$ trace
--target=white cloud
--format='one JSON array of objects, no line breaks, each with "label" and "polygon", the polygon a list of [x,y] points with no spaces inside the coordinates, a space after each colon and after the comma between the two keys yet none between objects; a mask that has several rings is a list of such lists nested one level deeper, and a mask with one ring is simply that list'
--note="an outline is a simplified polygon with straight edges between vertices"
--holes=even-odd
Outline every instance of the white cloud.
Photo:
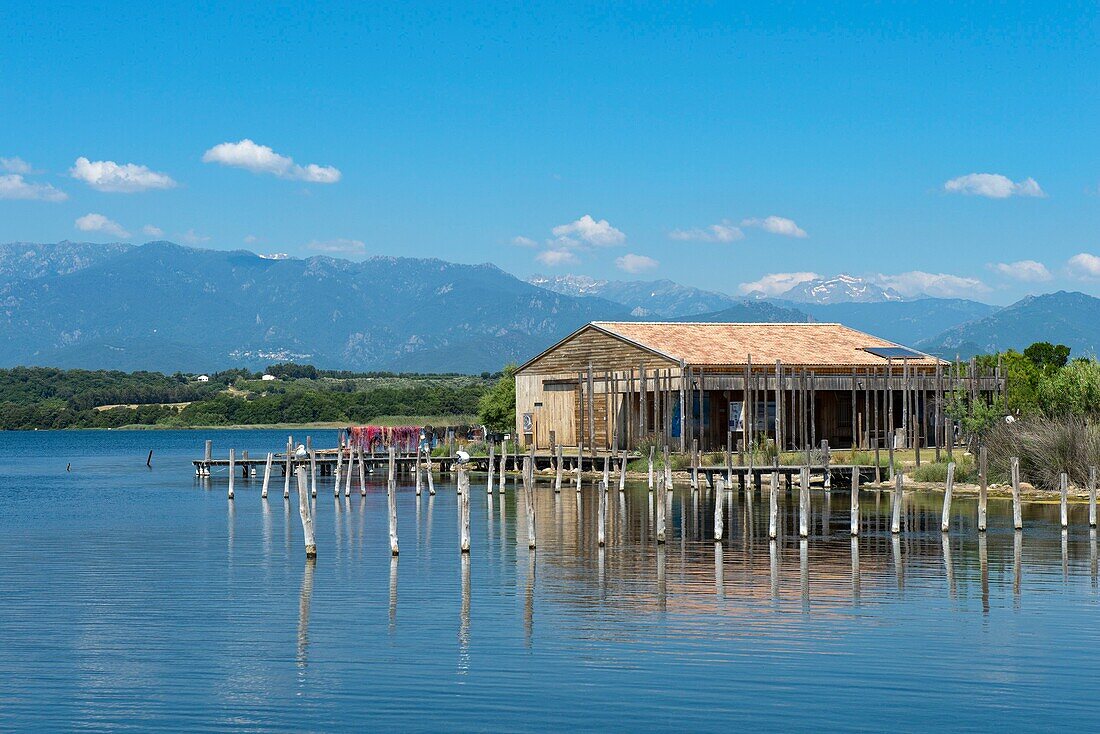
[{"label": "white cloud", "polygon": [[600,246],[609,246],[621,244],[626,241],[626,234],[612,226],[607,220],[596,220],[591,216],[586,214],[573,222],[556,226],[552,229],[552,233],[559,238],[574,236],[591,245]]},{"label": "white cloud", "polygon": [[635,274],[656,268],[659,264],[657,260],[643,255],[638,255],[633,253],[629,253],[615,259],[616,268],[628,273]]},{"label": "white cloud", "polygon": [[342,238],[330,239],[332,240],[321,241],[315,240],[308,243],[306,247],[311,250],[331,254],[364,254],[366,250],[366,246],[364,242],[359,240]]},{"label": "white cloud", "polygon": [[721,223],[702,228],[680,229],[673,230],[668,234],[671,239],[683,241],[726,242],[738,241],[744,237],[743,230],[725,221]]},{"label": "white cloud", "polygon": [[1100,257],[1089,253],[1079,253],[1069,259],[1067,264],[1072,275],[1081,278],[1100,278]]},{"label": "white cloud", "polygon": [[187,231],[178,235],[179,239],[186,244],[193,245],[201,244],[211,240],[210,236],[198,233],[193,229],[188,229]]},{"label": "white cloud", "polygon": [[303,166],[295,164],[292,158],[274,152],[272,148],[258,144],[249,139],[243,139],[235,143],[226,142],[216,145],[205,152],[202,158],[203,162],[242,168],[258,174],[270,174],[286,179],[328,184],[335,183],[341,179],[341,173],[336,167],[311,164]]},{"label": "white cloud", "polygon": [[164,231],[160,228],[156,226],[152,225],[145,225],[142,229],[143,235],[159,238],[163,237]]},{"label": "white cloud", "polygon": [[1036,197],[1046,197],[1045,193],[1034,179],[1029,177],[1019,182],[1014,182],[1007,177],[1000,174],[978,173],[972,173],[949,180],[944,185],[944,190],[950,193],[957,193],[967,195],[974,195],[990,198],[1001,199],[1013,196]]},{"label": "white cloud", "polygon": [[739,291],[743,294],[759,292],[769,296],[778,296],[788,291],[799,284],[808,281],[817,279],[821,277],[817,272],[802,271],[804,272],[773,273],[765,275],[758,280],[739,284]]},{"label": "white cloud", "polygon": [[559,266],[578,262],[577,256],[570,249],[556,248],[545,250],[536,255],[536,260],[545,265],[551,267]]},{"label": "white cloud", "polygon": [[121,225],[101,214],[95,213],[90,213],[76,219],[74,225],[78,230],[88,232],[101,232],[121,238],[127,238],[131,235]]},{"label": "white cloud", "polygon": [[26,181],[21,173],[0,175],[0,199],[35,200],[57,202],[66,200],[69,196],[64,192],[59,190],[48,184],[39,184]]},{"label": "white cloud", "polygon": [[26,162],[17,156],[12,158],[0,157],[0,169],[10,173],[21,174],[29,174],[33,172],[31,166]]},{"label": "white cloud", "polygon": [[996,272],[1013,279],[1026,282],[1040,282],[1052,280],[1053,276],[1044,264],[1033,260],[1022,260],[1010,263],[997,263],[991,266]]},{"label": "white cloud", "polygon": [[752,218],[746,219],[741,222],[741,226],[754,227],[758,227],[770,233],[785,236],[800,238],[804,238],[808,236],[806,232],[802,229],[791,219],[772,215],[762,219],[756,218]]},{"label": "white cloud", "polygon": [[259,242],[260,238],[252,234],[247,234],[243,239],[244,243],[249,244],[253,244]]},{"label": "white cloud", "polygon": [[103,192],[124,193],[132,193],[155,189],[164,189],[176,187],[176,183],[169,175],[151,170],[146,166],[132,163],[120,164],[113,161],[91,161],[85,157],[79,157],[69,172],[71,177],[84,182],[93,188]]},{"label": "white cloud", "polygon": [[529,248],[536,247],[538,243],[533,239],[523,236],[517,236],[511,239],[511,244],[516,246]]},{"label": "white cloud", "polygon": [[898,274],[878,274],[875,279],[880,285],[891,288],[908,297],[922,295],[942,297],[972,297],[974,294],[988,292],[989,288],[980,279],[941,273],[930,273],[922,271],[911,271]]}]

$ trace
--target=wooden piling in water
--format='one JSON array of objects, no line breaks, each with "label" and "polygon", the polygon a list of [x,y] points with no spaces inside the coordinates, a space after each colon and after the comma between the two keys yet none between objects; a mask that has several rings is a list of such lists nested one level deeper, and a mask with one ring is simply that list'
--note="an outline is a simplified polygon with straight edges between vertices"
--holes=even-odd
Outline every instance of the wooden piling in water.
[{"label": "wooden piling in water", "polygon": [[[769,499],[769,539],[776,540],[778,529],[778,504],[779,482],[779,473],[774,468],[771,477]],[[751,481],[749,485],[751,493]]]},{"label": "wooden piling in water", "polygon": [[799,503],[799,535],[802,539],[808,537],[809,531],[810,496],[809,491],[809,466],[803,466],[800,472]]},{"label": "wooden piling in water", "polygon": [[656,542],[659,544],[664,544],[666,539],[666,494],[665,481],[660,481],[656,489],[655,499],[656,509]]},{"label": "wooden piling in water", "polygon": [[307,481],[304,467],[298,466],[296,473],[298,489],[300,514],[303,530],[306,559],[316,558],[317,553],[311,509],[307,495]]},{"label": "wooden piling in water", "polygon": [[697,439],[693,439],[692,445],[691,464],[691,486],[692,490],[697,491],[699,488],[699,442]]},{"label": "wooden piling in water", "polygon": [[894,489],[892,497],[892,508],[891,533],[896,534],[900,533],[902,503],[903,483],[903,473],[897,472],[894,476]]},{"label": "wooden piling in water", "polygon": [[666,445],[663,450],[664,470],[664,482],[666,491],[671,491],[673,488],[673,483],[671,465],[668,446]]},{"label": "wooden piling in water", "polygon": [[987,512],[988,492],[987,469],[987,451],[986,446],[982,445],[979,449],[979,482],[978,513],[977,528],[979,532],[985,532],[987,528]]},{"label": "wooden piling in water", "polygon": [[[415,496],[420,497],[422,494],[423,472],[422,462],[421,458],[423,447],[418,443],[416,450],[414,465],[415,479],[414,478],[415,488]],[[489,491],[491,494],[493,483],[492,457],[490,454],[489,475]]]},{"label": "wooden piling in water", "polygon": [[1019,457],[1011,457],[1011,479],[1013,514],[1013,526],[1015,530],[1021,530],[1023,526],[1022,519],[1022,513],[1020,484]]},{"label": "wooden piling in water", "polygon": [[533,483],[534,462],[531,456],[524,457],[524,464],[522,474],[527,525],[528,545],[529,549],[536,549],[536,536],[535,513]]},{"label": "wooden piling in water", "polygon": [[[337,460],[334,473],[334,497],[339,497],[342,473],[343,453],[343,440],[341,437],[337,449]],[[350,479],[351,471],[350,460],[348,474]]]},{"label": "wooden piling in water", "polygon": [[425,455],[426,461],[425,472],[425,476],[428,484],[429,496],[435,496],[433,464],[431,458],[431,451],[425,446]]},{"label": "wooden piling in water", "polygon": [[715,482],[714,511],[714,541],[719,542],[722,540],[724,532],[724,515],[723,511],[725,500],[725,485],[724,480],[720,477],[716,477]]},{"label": "wooden piling in water", "polygon": [[554,489],[555,493],[560,493],[562,488],[563,474],[564,467],[563,452],[562,446],[560,444],[556,446],[555,477]]},{"label": "wooden piling in water", "polygon": [[468,469],[460,465],[457,470],[458,502],[460,522],[460,553],[470,553],[470,506],[469,501],[470,491]]},{"label": "wooden piling in water", "polygon": [[858,537],[860,526],[859,489],[860,481],[859,466],[853,466],[852,470],[850,506],[850,534]]},{"label": "wooden piling in water", "polygon": [[262,486],[261,499],[267,499],[269,483],[274,453],[268,452],[266,458],[265,468]]},{"label": "wooden piling in water", "polygon": [[620,493],[625,492],[625,485],[627,465],[627,453],[624,449],[621,454],[618,482],[618,488]]},{"label": "wooden piling in water", "polygon": [[[355,454],[355,450],[351,448],[349,443],[348,461],[347,466],[347,474],[345,482],[344,495],[346,497],[350,497],[351,488],[352,484],[353,466]],[[337,493],[338,491],[338,483],[337,481]]]},{"label": "wooden piling in water", "polygon": [[948,533],[950,529],[950,514],[955,472],[956,466],[954,462],[950,462],[947,466],[946,484],[943,505],[941,521],[941,532]]},{"label": "wooden piling in water", "polygon": [[1063,529],[1068,527],[1068,474],[1065,472],[1061,472],[1059,477],[1060,499],[1060,524]]},{"label": "wooden piling in water", "polygon": [[[495,477],[494,473],[495,467],[495,444],[490,441],[488,459],[488,469],[487,494],[492,494],[494,487],[494,481]],[[418,482],[418,490],[419,488],[419,480]]]},{"label": "wooden piling in water", "polygon": [[311,449],[309,451],[310,467],[311,489],[311,497],[317,497],[317,486],[316,482],[317,478],[316,452]]},{"label": "wooden piling in water", "polygon": [[290,484],[292,472],[293,439],[288,435],[284,472],[284,491],[283,495],[284,499],[289,499],[290,491]]},{"label": "wooden piling in water", "polygon": [[397,556],[399,552],[397,526],[396,491],[395,464],[396,462],[395,447],[391,445],[389,448],[389,476],[387,484],[387,498],[389,522],[389,538],[391,553],[392,556]]},{"label": "wooden piling in water", "polygon": [[608,485],[606,481],[601,481],[599,485],[598,492],[597,540],[599,548],[603,548],[606,543],[606,522]]},{"label": "wooden piling in water", "polygon": [[648,487],[650,491],[653,491],[655,487],[654,482],[654,462],[655,446],[651,445],[649,450],[648,465]]},{"label": "wooden piling in water", "polygon": [[1089,469],[1088,489],[1089,499],[1089,526],[1093,528],[1097,527],[1097,467],[1091,466]]},{"label": "wooden piling in water", "polygon": [[228,499],[233,501],[234,497],[235,462],[235,450],[231,448],[229,451],[229,465],[228,463],[229,473]]},{"label": "wooden piling in water", "polygon": [[502,441],[501,448],[499,483],[499,494],[503,495],[505,493],[506,475],[507,449],[507,445],[505,441]]}]

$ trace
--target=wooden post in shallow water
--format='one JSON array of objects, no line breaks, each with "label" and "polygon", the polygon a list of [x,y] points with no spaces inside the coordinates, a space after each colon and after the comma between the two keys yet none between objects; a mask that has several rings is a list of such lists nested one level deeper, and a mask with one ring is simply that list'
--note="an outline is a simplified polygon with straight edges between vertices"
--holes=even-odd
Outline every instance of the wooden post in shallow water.
[{"label": "wooden post in shallow water", "polygon": [[460,521],[460,551],[467,554],[470,550],[470,512],[469,498],[470,492],[468,471],[465,466],[459,465],[457,479],[458,491],[458,501]]},{"label": "wooden post in shallow water", "polygon": [[499,483],[499,493],[503,495],[505,492],[506,476],[507,446],[506,442],[502,441],[500,462]]},{"label": "wooden post in shallow water", "polygon": [[289,499],[290,491],[290,484],[292,472],[292,465],[293,443],[292,438],[288,435],[285,461],[284,474],[284,491],[283,495],[284,499]]},{"label": "wooden post in shallow water", "polygon": [[235,450],[231,448],[229,451],[229,474],[228,497],[229,501],[234,499],[235,460]]},{"label": "wooden post in shallow water", "polygon": [[620,493],[625,492],[625,485],[627,461],[627,452],[623,449],[621,456],[618,481],[618,488]]},{"label": "wooden post in shallow water", "polygon": [[428,484],[429,496],[434,496],[436,492],[435,491],[434,484],[433,463],[431,457],[431,453],[429,449],[425,448],[425,455],[426,461],[425,472],[425,476]]},{"label": "wooden post in shallow water", "polygon": [[654,462],[655,446],[651,445],[649,450],[648,469],[648,487],[650,491],[653,491],[655,487],[654,482]]},{"label": "wooden post in shallow water", "polygon": [[606,481],[601,481],[598,490],[598,506],[597,529],[597,541],[600,548],[604,548],[606,541],[606,527],[607,497],[608,487]]},{"label": "wooden post in shallow water", "polygon": [[310,468],[311,489],[310,493],[312,497],[317,497],[317,483],[316,485],[317,474],[316,455],[313,449],[309,450]]},{"label": "wooden post in shallow water", "polygon": [[802,539],[808,537],[809,531],[810,496],[809,491],[809,466],[803,466],[800,472],[799,505],[799,535]]},{"label": "wooden post in shallow water", "polygon": [[[360,445],[357,450],[358,458],[358,470],[360,486],[360,493],[361,497],[366,497],[366,482],[365,459],[365,449]],[[419,477],[419,469],[418,471],[418,479]]]},{"label": "wooden post in shallow water", "polygon": [[1060,524],[1063,529],[1068,527],[1068,474],[1065,472],[1061,472],[1059,477],[1060,499]]},{"label": "wooden post in shallow water", "polygon": [[265,470],[263,478],[261,497],[263,499],[267,499],[269,483],[273,459],[273,453],[269,452],[266,458]]},{"label": "wooden post in shallow water", "polygon": [[777,536],[778,526],[778,504],[779,482],[779,471],[774,467],[771,476],[769,499],[769,539],[775,540]]},{"label": "wooden post in shallow water", "polygon": [[852,466],[852,472],[850,506],[850,533],[853,537],[858,536],[860,525],[859,491],[860,478],[858,466]]},{"label": "wooden post in shallow water", "polygon": [[981,532],[985,532],[987,528],[987,509],[988,491],[987,468],[987,449],[983,444],[979,449],[979,486],[978,509],[978,520],[977,529]]},{"label": "wooden post in shallow water", "polygon": [[392,556],[397,556],[399,552],[397,526],[396,491],[395,464],[396,462],[395,447],[391,445],[389,449],[389,476],[387,484],[387,493],[388,515],[389,537],[390,547]]},{"label": "wooden post in shallow water", "polygon": [[1023,528],[1022,517],[1022,511],[1020,491],[1020,482],[1019,457],[1011,457],[1011,480],[1013,511],[1013,526],[1015,530],[1019,530]]},{"label": "wooden post in shallow water", "polygon": [[[343,441],[341,437],[337,449],[337,462],[335,467],[334,480],[334,497],[339,497],[342,473],[343,455]],[[349,466],[348,475],[350,478],[351,472],[351,465],[349,460]]]},{"label": "wooden post in shallow water", "polygon": [[891,533],[896,534],[900,533],[902,503],[903,483],[903,475],[900,471],[894,475],[895,485],[892,497],[892,508]]},{"label": "wooden post in shallow water", "polygon": [[349,444],[348,462],[347,467],[347,473],[344,492],[344,497],[350,497],[353,471],[353,466],[355,455],[355,450],[351,448]]},{"label": "wooden post in shallow water", "polygon": [[560,493],[562,488],[563,474],[563,450],[560,444],[556,446],[555,471],[555,478],[554,489],[555,493]]},{"label": "wooden post in shallow water", "polygon": [[316,558],[316,546],[312,516],[309,501],[307,497],[307,481],[304,467],[298,467],[296,473],[298,489],[300,515],[303,528],[305,551],[307,559]]},{"label": "wooden post in shallow water", "polygon": [[663,480],[657,484],[655,495],[656,515],[656,542],[659,544],[664,544],[666,539],[666,488]]},{"label": "wooden post in shallow water", "polygon": [[583,446],[578,446],[575,482],[575,488],[577,493],[581,493],[582,483],[583,453]]},{"label": "wooden post in shallow water", "polygon": [[697,439],[693,439],[692,445],[691,464],[691,487],[693,491],[697,491],[699,488],[699,442]]},{"label": "wooden post in shallow water", "polygon": [[1089,526],[1094,529],[1097,525],[1097,467],[1093,466],[1089,468],[1089,483],[1088,487],[1089,499]]},{"label": "wooden post in shallow water", "polygon": [[529,549],[534,549],[536,546],[535,523],[535,514],[533,484],[533,460],[531,456],[524,457],[522,476],[526,511],[527,529]]},{"label": "wooden post in shallow water", "polygon": [[941,532],[948,533],[950,529],[950,514],[955,471],[956,466],[954,462],[950,462],[947,466],[946,484],[943,505],[941,521]]},{"label": "wooden post in shallow water", "polygon": [[[416,450],[414,464],[415,480],[415,496],[420,497],[422,493],[423,476],[421,455],[423,447],[418,443]],[[489,481],[489,490],[491,493],[493,484],[492,463],[492,458],[490,458]]]},{"label": "wooden post in shallow water", "polygon": [[714,541],[719,542],[722,540],[724,532],[724,519],[723,508],[725,500],[725,485],[722,477],[716,477],[715,481],[714,512]]},{"label": "wooden post in shallow water", "polygon": [[[495,444],[490,441],[488,459],[488,469],[487,494],[492,494],[494,488],[495,452]],[[418,490],[419,488],[419,480],[418,482]]]}]

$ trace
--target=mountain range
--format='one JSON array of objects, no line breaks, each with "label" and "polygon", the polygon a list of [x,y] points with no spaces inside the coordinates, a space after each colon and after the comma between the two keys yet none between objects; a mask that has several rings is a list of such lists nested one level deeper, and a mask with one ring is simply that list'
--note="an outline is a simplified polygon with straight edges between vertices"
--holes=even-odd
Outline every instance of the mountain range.
[{"label": "mountain range", "polygon": [[576,276],[535,276],[525,282],[489,264],[467,265],[432,259],[373,257],[358,263],[330,257],[271,258],[244,251],[204,250],[161,241],[139,245],[60,242],[53,244],[15,243],[0,246],[0,337],[6,347],[0,355],[0,366],[22,365],[197,372],[244,366],[255,369],[280,361],[310,362],[322,368],[435,372],[493,372],[509,361],[523,361],[591,320],[748,321],[792,322],[835,321],[946,357],[1028,346],[1033,341],[1054,340],[1071,346],[1075,355],[1095,354],[1100,346],[1100,300],[1077,292],[1028,297],[1003,309],[966,299],[908,298],[848,274],[806,283],[778,297],[732,296],[668,281],[604,281]]}]

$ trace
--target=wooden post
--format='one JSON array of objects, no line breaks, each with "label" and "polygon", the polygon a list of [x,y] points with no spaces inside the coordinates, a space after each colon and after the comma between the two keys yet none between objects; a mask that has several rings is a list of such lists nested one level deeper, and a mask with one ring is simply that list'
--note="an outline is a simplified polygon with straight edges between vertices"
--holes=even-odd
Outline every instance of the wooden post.
[{"label": "wooden post", "polygon": [[809,467],[805,466],[801,468],[800,477],[799,500],[799,535],[802,539],[808,537],[809,531],[810,496],[809,491]]},{"label": "wooden post", "polygon": [[654,490],[654,460],[655,446],[651,445],[649,450],[648,465],[648,487],[651,492]]},{"label": "wooden post", "polygon": [[887,440],[889,470],[892,477],[895,471],[894,458],[894,415],[892,381],[892,359],[887,359],[887,372],[885,390],[887,431],[886,432]]},{"label": "wooden post", "polygon": [[[351,490],[354,458],[354,451],[349,448],[347,470],[347,474],[345,484],[344,497],[350,497],[350,492]],[[338,481],[337,483],[337,494],[338,492]]]},{"label": "wooden post", "polygon": [[956,464],[952,462],[947,464],[947,475],[941,522],[941,532],[948,533],[950,529],[950,516],[953,488]]},{"label": "wooden post", "polygon": [[725,483],[722,477],[718,476],[715,480],[714,509],[714,536],[715,542],[719,542],[723,539],[724,523],[724,518],[723,509],[725,501]]},{"label": "wooden post", "polygon": [[850,509],[850,533],[853,537],[859,535],[860,521],[859,496],[860,475],[858,466],[853,465],[852,470],[851,488]]},{"label": "wooden post", "polygon": [[666,529],[666,497],[665,482],[660,482],[655,496],[656,512],[656,543],[660,545],[665,543]]},{"label": "wooden post", "polygon": [[387,493],[389,536],[390,547],[392,556],[397,556],[399,552],[397,524],[396,493],[395,462],[396,464],[395,447],[391,444],[389,448],[389,476],[387,484]]},{"label": "wooden post", "polygon": [[[777,469],[773,469],[771,476],[769,506],[769,539],[775,540],[777,536],[778,522],[778,503],[779,481],[779,474]],[[749,485],[751,493],[751,481]]]},{"label": "wooden post", "polygon": [[783,407],[784,403],[783,394],[784,390],[782,372],[782,363],[777,359],[775,367],[775,438],[777,454],[782,453],[784,447],[783,428]]},{"label": "wooden post", "polygon": [[[364,449],[361,445],[357,447],[358,459],[358,468],[360,488],[360,495],[365,498],[366,494],[366,477]],[[417,469],[417,476],[419,481],[419,466]]]},{"label": "wooden post", "polygon": [[587,386],[587,393],[588,447],[594,458],[597,449],[595,438],[594,395],[594,384],[592,366],[590,363],[587,368],[586,382]]},{"label": "wooden post", "polygon": [[284,491],[283,495],[284,499],[288,499],[290,492],[290,479],[292,472],[293,438],[288,435],[285,460],[284,475]]},{"label": "wooden post", "polygon": [[229,474],[228,497],[229,501],[234,499],[235,458],[235,450],[231,448],[229,451]]},{"label": "wooden post", "polygon": [[577,461],[575,479],[575,489],[577,493],[581,493],[582,485],[583,455],[582,449],[578,447]]},{"label": "wooden post", "polygon": [[618,483],[618,488],[620,493],[625,492],[625,485],[627,466],[627,453],[624,449],[621,454]]},{"label": "wooden post", "polygon": [[1089,525],[1094,529],[1097,525],[1097,467],[1091,466],[1089,469],[1088,489],[1089,497]]},{"label": "wooden post", "polygon": [[608,485],[610,480],[610,463],[611,457],[610,452],[606,457],[605,455],[603,470],[603,481],[605,485]]},{"label": "wooden post", "polygon": [[[881,473],[880,454],[881,432],[880,412],[881,392],[876,384],[872,395],[874,400],[874,404],[873,408],[874,412],[873,420],[874,428],[874,437],[873,444],[874,448],[875,480],[876,484],[881,484]],[[878,384],[878,379],[873,381]]]},{"label": "wooden post", "polygon": [[597,541],[600,548],[604,547],[606,542],[605,531],[607,507],[608,500],[607,497],[608,491],[607,480],[599,482],[598,493]]},{"label": "wooden post", "polygon": [[1068,474],[1065,472],[1061,472],[1059,477],[1060,499],[1060,524],[1063,529],[1068,528]]},{"label": "wooden post", "polygon": [[1011,478],[1013,513],[1013,525],[1015,530],[1021,530],[1023,526],[1022,519],[1022,511],[1020,489],[1020,482],[1019,461],[1018,457],[1011,457]]},{"label": "wooden post", "polygon": [[464,466],[459,464],[457,476],[459,512],[460,518],[460,553],[470,553],[470,509],[469,500],[470,490],[468,469]]},{"label": "wooden post", "polygon": [[892,508],[891,533],[896,534],[900,532],[900,528],[902,504],[903,482],[903,476],[901,472],[894,473],[894,482],[895,486],[892,498]]},{"label": "wooden post", "polygon": [[732,437],[733,433],[732,429],[727,428],[727,439],[725,453],[726,481],[727,486],[732,487]]},{"label": "wooden post", "polygon": [[851,421],[852,439],[851,448],[854,450],[859,447],[859,430],[857,410],[857,370],[853,366],[851,376],[850,394],[851,406]]},{"label": "wooden post", "polygon": [[526,512],[528,543],[529,549],[535,549],[536,545],[536,533],[534,500],[533,483],[533,458],[529,456],[524,458],[524,464],[522,474]]},{"label": "wooden post", "polygon": [[303,530],[306,559],[316,558],[316,545],[311,511],[309,501],[307,497],[307,484],[305,468],[300,466],[296,470],[300,514]]},{"label": "wooden post", "polygon": [[698,472],[699,468],[699,442],[697,439],[692,442],[691,467],[691,489],[697,491],[699,488],[699,476]]},{"label": "wooden post", "polygon": [[429,491],[429,496],[434,496],[436,492],[434,486],[434,469],[430,450],[425,446],[425,456],[426,460],[425,473]]},{"label": "wooden post", "polygon": [[[342,474],[343,444],[342,438],[339,442],[337,449],[337,461],[335,469],[334,496],[338,498],[339,494]],[[351,466],[349,462],[349,468],[348,475],[350,478],[351,470]]]},{"label": "wooden post", "polygon": [[263,479],[261,497],[263,499],[267,499],[269,483],[273,459],[273,453],[269,452],[267,454]]},{"label": "wooden post", "polygon": [[665,482],[664,482],[666,491],[671,491],[673,487],[671,464],[669,454],[669,449],[667,445],[665,445],[663,454],[664,464],[664,472]]},{"label": "wooden post", "polygon": [[563,451],[561,446],[559,443],[556,447],[556,451],[555,472],[556,470],[554,489],[555,493],[561,493],[563,474]]},{"label": "wooden post", "polygon": [[915,463],[916,467],[920,467],[921,463],[920,447],[920,421],[918,415],[913,415],[911,418],[911,422],[912,444],[914,448],[915,456]]},{"label": "wooden post", "polygon": [[679,411],[680,421],[679,425],[680,441],[680,449],[682,453],[685,449],[688,423],[686,419],[686,413],[687,405],[686,394],[689,384],[686,372],[686,362],[680,361],[680,388],[678,391]]},{"label": "wooden post", "polygon": [[490,441],[488,460],[488,469],[487,492],[488,494],[492,494],[494,488],[495,450],[495,445]]},{"label": "wooden post", "polygon": [[506,442],[502,442],[500,463],[499,486],[499,492],[502,496],[505,492],[506,478],[507,446]]},{"label": "wooden post", "polygon": [[317,487],[316,485],[317,475],[316,454],[311,448],[309,451],[311,486],[311,497],[317,497]]},{"label": "wooden post", "polygon": [[978,509],[978,520],[977,527],[978,531],[983,532],[987,530],[987,506],[988,492],[987,469],[987,450],[985,444],[979,447],[979,486]]},{"label": "wooden post", "polygon": [[209,466],[212,459],[212,440],[206,439],[204,446],[204,465],[208,472]]},{"label": "wooden post", "polygon": [[934,401],[933,435],[935,458],[937,464],[940,460],[940,450],[942,441],[941,437],[942,425],[941,417],[942,403],[942,366],[937,359],[935,372]]},{"label": "wooden post", "polygon": [[[422,473],[421,456],[422,448],[418,441],[416,451],[414,464],[415,478],[415,496],[420,497],[422,493]],[[489,480],[490,492],[492,485],[492,460],[490,457],[490,467],[489,471],[490,481]],[[362,457],[360,457],[360,463],[362,463]]]}]

